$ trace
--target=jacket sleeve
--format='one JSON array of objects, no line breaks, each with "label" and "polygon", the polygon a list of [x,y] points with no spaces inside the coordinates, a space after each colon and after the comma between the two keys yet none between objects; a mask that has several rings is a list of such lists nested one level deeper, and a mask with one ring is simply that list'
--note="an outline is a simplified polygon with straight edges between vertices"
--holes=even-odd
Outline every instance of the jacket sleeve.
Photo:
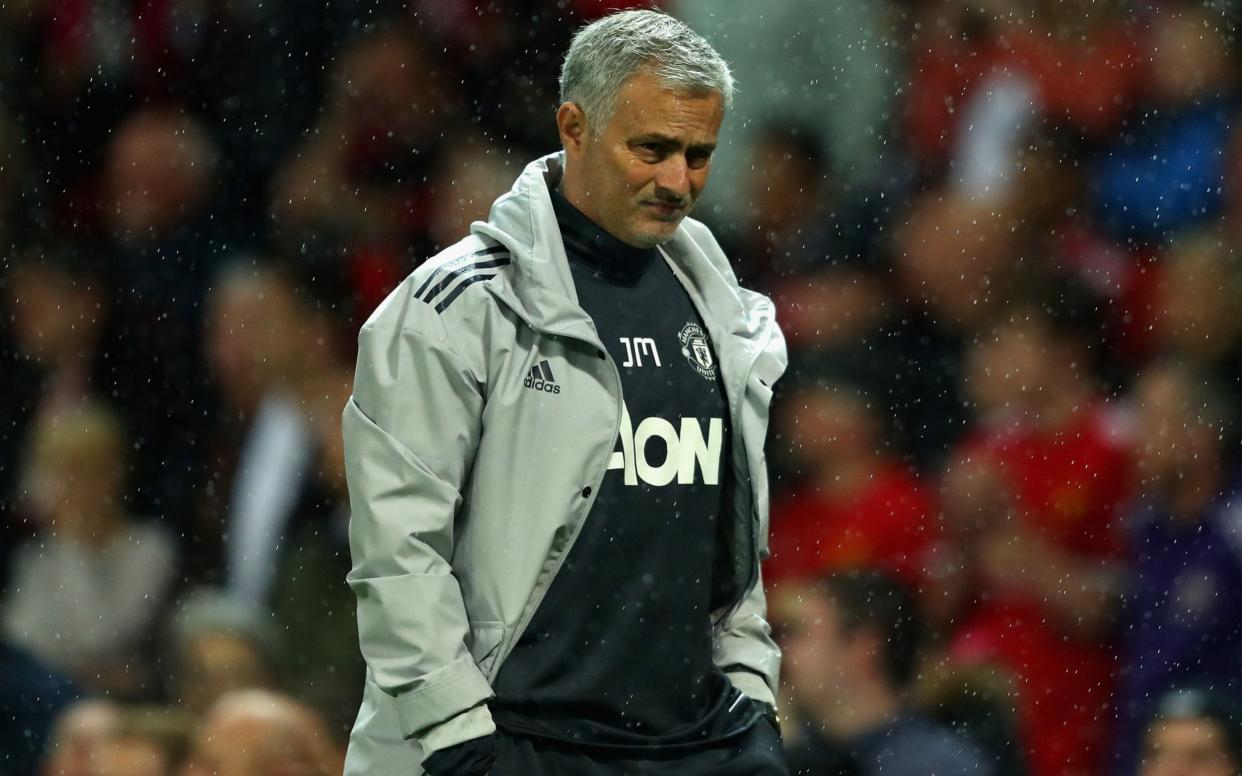
[{"label": "jacket sleeve", "polygon": [[347,580],[356,597],[360,647],[375,684],[394,699],[403,736],[417,739],[427,753],[495,730],[484,702],[493,692],[468,650],[469,625],[459,585],[450,564],[454,546],[454,525],[462,499],[461,491],[478,443],[483,402],[481,385],[454,348],[437,313],[400,287],[361,328],[354,391],[343,412],[343,431],[351,515],[349,534],[353,566]]},{"label": "jacket sleeve", "polygon": [[781,654],[771,635],[771,629],[766,618],[766,601],[761,577],[745,599],[717,630],[714,646],[714,661],[726,674],[735,687],[753,699],[775,707]]}]

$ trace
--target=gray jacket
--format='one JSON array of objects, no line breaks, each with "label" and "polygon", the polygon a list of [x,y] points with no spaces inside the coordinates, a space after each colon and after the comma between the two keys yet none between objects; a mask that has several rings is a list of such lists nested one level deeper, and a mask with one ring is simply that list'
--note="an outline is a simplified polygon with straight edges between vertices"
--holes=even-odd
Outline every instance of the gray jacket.
[{"label": "gray jacket", "polygon": [[[356,595],[361,648],[368,667],[364,698],[350,741],[346,774],[417,774],[424,755],[495,730],[485,702],[492,694],[491,682],[528,623],[583,525],[616,447],[622,411],[620,375],[577,299],[548,190],[561,176],[562,156],[554,154],[529,164],[509,192],[495,202],[488,221],[472,224],[472,234],[421,266],[380,305],[361,329],[354,392],[343,412],[343,430],[352,515],[350,533],[353,567],[347,579]],[[758,561],[766,553],[768,486],[763,448],[772,386],[786,366],[785,348],[769,299],[738,287],[725,256],[704,225],[687,218],[661,252],[687,290],[706,324],[721,370],[733,428],[730,507],[722,517],[738,601],[713,616],[714,658],[738,688],[757,700],[773,703],[780,657],[767,624]],[[550,369],[560,392],[529,390],[532,369]]]}]

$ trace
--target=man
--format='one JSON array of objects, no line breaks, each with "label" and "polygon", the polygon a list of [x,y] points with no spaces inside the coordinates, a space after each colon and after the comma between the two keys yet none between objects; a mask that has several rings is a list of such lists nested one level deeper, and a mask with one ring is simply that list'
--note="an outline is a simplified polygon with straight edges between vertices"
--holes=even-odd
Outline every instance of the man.
[{"label": "man", "polygon": [[655,11],[630,11],[609,16],[578,31],[564,64],[557,125],[565,151],[532,162],[471,235],[415,271],[374,313],[360,332],[354,392],[343,416],[347,475],[352,507],[350,584],[357,595],[360,644],[370,670],[345,766],[348,774],[612,774],[785,774],[772,713],[779,653],[770,637],[758,564],[766,549],[768,487],[762,449],[772,385],[785,368],[785,349],[768,299],[740,288],[712,234],[686,215],[702,192],[733,83],[727,66],[705,41],[683,24]]},{"label": "man", "polygon": [[1156,711],[1143,739],[1141,763],[1137,772],[1140,776],[1239,776],[1242,772],[1242,719],[1235,704],[1220,694],[1200,690],[1182,689],[1167,693],[1156,703]]},{"label": "man", "polygon": [[[111,700],[88,698],[76,701],[64,707],[52,727],[42,765],[42,772],[59,776],[88,776],[93,773],[108,744],[117,733],[122,715],[120,707]],[[10,676],[6,667],[6,678]]]},{"label": "man", "polygon": [[214,703],[208,712],[195,741],[183,776],[327,776],[341,771],[340,751],[333,743],[324,723],[309,709],[281,695],[264,690],[250,689],[230,692]]},{"label": "man", "polygon": [[1232,439],[1232,397],[1208,375],[1186,362],[1164,361],[1147,368],[1136,380],[1132,393],[1137,428],[1136,449],[1144,490],[1131,519],[1134,566],[1125,606],[1117,709],[1118,729],[1117,740],[1118,772],[1133,773],[1134,745],[1151,715],[1153,701],[1174,688],[1194,684],[1236,694],[1242,692],[1242,665],[1237,658],[1242,647],[1242,602],[1235,593],[1242,584],[1242,495],[1237,477],[1226,461],[1227,439]]},{"label": "man", "polygon": [[855,570],[837,572],[798,592],[781,595],[780,620],[786,636],[782,639],[791,694],[807,724],[796,748],[790,751],[790,766],[795,774],[829,774],[846,753],[862,774],[933,774],[940,776],[991,774],[972,743],[932,723],[914,710],[906,693],[916,671],[923,630],[911,596],[897,583],[879,571]]}]

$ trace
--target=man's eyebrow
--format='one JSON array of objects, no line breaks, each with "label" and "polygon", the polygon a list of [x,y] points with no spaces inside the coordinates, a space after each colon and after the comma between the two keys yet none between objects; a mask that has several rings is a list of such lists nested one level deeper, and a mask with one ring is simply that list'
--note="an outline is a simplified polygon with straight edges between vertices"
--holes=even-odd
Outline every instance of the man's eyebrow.
[{"label": "man's eyebrow", "polygon": [[[649,133],[637,136],[630,141],[631,144],[648,143],[654,143],[663,146],[680,146],[681,142],[675,138],[658,133]],[[688,150],[711,153],[716,149],[716,143],[703,143],[701,144],[692,144],[688,146]]]},{"label": "man's eyebrow", "polygon": [[655,143],[661,145],[678,145],[678,141],[671,137],[657,133],[647,133],[633,138],[630,143]]}]

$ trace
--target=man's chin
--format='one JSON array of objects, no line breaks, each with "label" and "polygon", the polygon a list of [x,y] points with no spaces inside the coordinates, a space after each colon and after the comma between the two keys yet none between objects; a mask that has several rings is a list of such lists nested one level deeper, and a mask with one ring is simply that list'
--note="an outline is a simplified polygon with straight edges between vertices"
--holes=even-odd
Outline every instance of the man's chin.
[{"label": "man's chin", "polygon": [[636,247],[647,249],[654,248],[667,242],[674,236],[682,219],[678,218],[675,222],[660,221],[646,225],[645,229],[636,231],[627,242]]}]

